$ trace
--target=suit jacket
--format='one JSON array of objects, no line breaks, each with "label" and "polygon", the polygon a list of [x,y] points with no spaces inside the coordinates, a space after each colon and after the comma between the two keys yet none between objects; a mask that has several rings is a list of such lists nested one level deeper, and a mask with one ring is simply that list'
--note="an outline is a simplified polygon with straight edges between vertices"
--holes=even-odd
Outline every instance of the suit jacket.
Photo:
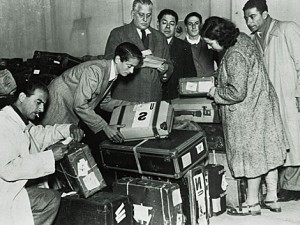
[{"label": "suit jacket", "polygon": [[108,85],[111,68],[111,60],[94,60],[92,61],[84,62],[66,71],[60,76],[54,79],[49,85],[49,90],[50,94],[49,98],[48,107],[43,117],[42,124],[47,125],[47,124],[51,125],[59,123],[71,123],[78,124],[79,120],[81,120],[95,133],[101,131],[108,123],[99,115],[94,110],[103,97],[105,91]]},{"label": "suit jacket", "polygon": [[170,55],[174,68],[173,74],[167,82],[163,84],[162,89],[163,87],[163,100],[171,100],[178,97],[178,82],[179,78],[184,77],[195,77],[198,75],[197,74],[194,63],[193,58],[192,52],[190,44],[187,43],[179,38],[173,37],[169,45],[170,47]]},{"label": "suit jacket", "polygon": [[[131,75],[125,79],[122,77],[116,81],[112,90],[112,98],[117,99],[125,100],[135,102],[139,102],[160,101],[162,98],[162,76],[157,69],[149,68],[139,68]],[[111,32],[106,45],[105,54],[105,59],[112,59],[114,56],[114,51],[118,45],[124,42],[130,42],[136,45],[142,52],[145,48],[133,22],[132,23],[113,29]],[[150,27],[148,28],[152,33],[148,35],[149,41],[149,48],[154,56],[160,57],[166,59],[169,64],[169,68],[167,72],[168,79],[170,77],[173,71],[173,67],[170,58],[169,48],[166,39],[164,35],[158,31]]]},{"label": "suit jacket", "polygon": [[[220,60],[217,52],[214,51],[210,49],[208,49],[207,45],[203,39],[201,38],[199,43],[197,44],[192,44],[192,50],[194,62],[196,69],[198,78],[199,77],[203,77],[212,76],[214,72],[214,62],[216,62],[218,66],[221,60]],[[186,38],[185,37],[185,41],[189,43]]]}]

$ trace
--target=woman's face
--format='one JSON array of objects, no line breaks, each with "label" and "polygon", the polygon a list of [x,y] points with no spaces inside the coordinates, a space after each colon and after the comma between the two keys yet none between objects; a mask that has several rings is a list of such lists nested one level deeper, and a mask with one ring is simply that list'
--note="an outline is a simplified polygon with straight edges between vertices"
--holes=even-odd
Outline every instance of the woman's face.
[{"label": "woman's face", "polygon": [[206,43],[208,47],[208,49],[211,49],[215,51],[220,52],[224,49],[222,45],[221,47],[218,42],[219,41],[208,39],[210,38],[203,38]]}]

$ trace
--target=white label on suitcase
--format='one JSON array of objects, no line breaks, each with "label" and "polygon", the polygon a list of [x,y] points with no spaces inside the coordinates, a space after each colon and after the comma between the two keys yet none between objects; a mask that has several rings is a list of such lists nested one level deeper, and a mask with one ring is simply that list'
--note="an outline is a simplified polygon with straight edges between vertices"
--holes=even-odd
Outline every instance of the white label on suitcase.
[{"label": "white label on suitcase", "polygon": [[86,175],[83,179],[83,181],[85,185],[88,190],[92,190],[100,186],[100,183],[96,176],[94,172],[89,173],[87,176]]},{"label": "white label on suitcase", "polygon": [[89,172],[90,168],[87,161],[83,158],[79,160],[77,164],[77,172],[78,176],[84,176],[88,175],[88,170]]},{"label": "white label on suitcase", "polygon": [[192,163],[191,159],[191,155],[192,154],[188,153],[186,154],[181,157],[182,161],[183,168],[187,167],[188,166]]},{"label": "white label on suitcase", "polygon": [[133,216],[136,222],[143,224],[144,224],[145,221],[147,225],[149,224],[152,216],[149,212],[152,211],[153,207],[149,207],[141,205],[133,204],[134,211],[134,215]]},{"label": "white label on suitcase", "polygon": [[115,221],[116,219],[117,223],[120,223],[126,216],[126,212],[124,208],[125,206],[123,202],[118,208],[115,213],[116,217],[115,215]]},{"label": "white label on suitcase", "polygon": [[134,109],[135,113],[132,125],[132,128],[141,127],[149,127],[150,125],[151,120],[153,112],[154,112],[155,106],[156,103],[151,103],[149,104],[141,104],[137,105]]},{"label": "white label on suitcase", "polygon": [[212,198],[212,208],[214,213],[217,213],[221,211],[221,198],[217,198],[217,199]]},{"label": "white label on suitcase", "polygon": [[197,90],[197,83],[195,82],[187,82],[186,85],[186,89],[187,91],[191,91],[196,92]]},{"label": "white label on suitcase", "polygon": [[204,149],[203,142],[202,142],[197,145],[195,147],[197,151],[197,154],[200,154],[203,150],[204,152]]},{"label": "white label on suitcase", "polygon": [[180,189],[177,189],[173,191],[172,194],[173,206],[177,206],[177,205],[182,203],[182,197],[181,199]]}]

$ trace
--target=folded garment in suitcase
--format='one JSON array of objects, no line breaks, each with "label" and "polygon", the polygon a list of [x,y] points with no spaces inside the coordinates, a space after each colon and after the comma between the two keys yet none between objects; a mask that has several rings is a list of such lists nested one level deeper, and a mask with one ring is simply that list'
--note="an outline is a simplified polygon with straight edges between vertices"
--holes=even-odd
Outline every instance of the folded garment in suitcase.
[{"label": "folded garment in suitcase", "polygon": [[130,196],[130,198],[133,204],[133,211],[134,225],[181,225],[183,224],[182,205],[182,201],[178,184],[161,181],[151,180],[145,180],[137,178],[123,178],[118,180],[113,187],[113,193]]},{"label": "folded garment in suitcase", "polygon": [[219,113],[219,109],[215,102],[212,100],[208,98],[203,97],[201,98],[178,98],[171,100],[171,103],[174,109],[174,114],[175,118],[179,120],[183,120],[187,119],[195,122],[204,123],[220,123],[221,121]]},{"label": "folded garment in suitcase", "polygon": [[94,159],[88,146],[85,144],[77,142],[72,142],[69,146],[69,150],[62,160],[58,161],[56,165],[56,172],[55,174],[60,183],[62,187],[69,188],[75,191],[80,195],[86,198],[92,195],[106,186],[105,182],[99,169]]},{"label": "folded garment in suitcase", "polygon": [[126,171],[133,172],[141,174],[159,176],[173,178],[177,179],[183,176],[189,169],[193,167],[207,156],[208,153],[207,148],[206,139],[202,131],[183,130],[172,130],[168,138],[164,139],[153,139],[141,141],[132,141],[119,144],[120,143],[113,143],[108,140],[105,141],[100,144],[100,152],[102,161],[105,168]]},{"label": "folded garment in suitcase", "polygon": [[211,87],[215,86],[215,78],[212,76],[208,76],[210,77],[195,77],[179,78],[179,94],[182,96],[207,96],[207,94],[209,91]]},{"label": "folded garment in suitcase", "polygon": [[87,199],[80,198],[77,196],[70,196],[62,197],[60,207],[57,216],[55,220],[54,225],[129,225],[133,224],[132,207],[131,201],[128,196],[116,194],[117,193],[102,192],[98,192]]},{"label": "folded garment in suitcase", "polygon": [[172,128],[173,118],[174,115],[173,108],[170,104],[164,101],[159,102],[150,102],[141,104],[120,106],[114,109],[110,121],[110,125],[120,125],[124,123],[125,127],[120,128],[120,132],[125,137],[125,141],[134,140],[141,140],[147,138],[164,138],[168,136]]},{"label": "folded garment in suitcase", "polygon": [[210,150],[214,150],[217,152],[221,152],[225,153],[226,151],[224,135],[222,124],[216,123],[199,123],[200,126],[205,133],[207,140],[208,149]]}]

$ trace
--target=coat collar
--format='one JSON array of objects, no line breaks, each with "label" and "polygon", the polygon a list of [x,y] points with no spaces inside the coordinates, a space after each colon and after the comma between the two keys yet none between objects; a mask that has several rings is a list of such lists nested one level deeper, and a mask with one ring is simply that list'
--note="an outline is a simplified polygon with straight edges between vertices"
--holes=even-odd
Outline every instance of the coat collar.
[{"label": "coat collar", "polygon": [[[131,39],[133,44],[134,42],[141,51],[146,50],[140,37],[137,30],[136,26],[134,24],[133,19],[129,25],[129,30],[128,35],[130,39],[130,41]],[[153,33],[153,29],[154,28],[150,27],[148,28],[147,28],[151,33],[148,34],[149,40],[149,49],[151,49],[153,45],[153,39],[152,41]]]},{"label": "coat collar", "polygon": [[19,126],[22,130],[24,132],[29,129],[32,125],[33,124],[29,122],[28,126],[26,125],[22,119],[18,114],[12,107],[13,106],[6,106],[1,110],[3,111]]}]

